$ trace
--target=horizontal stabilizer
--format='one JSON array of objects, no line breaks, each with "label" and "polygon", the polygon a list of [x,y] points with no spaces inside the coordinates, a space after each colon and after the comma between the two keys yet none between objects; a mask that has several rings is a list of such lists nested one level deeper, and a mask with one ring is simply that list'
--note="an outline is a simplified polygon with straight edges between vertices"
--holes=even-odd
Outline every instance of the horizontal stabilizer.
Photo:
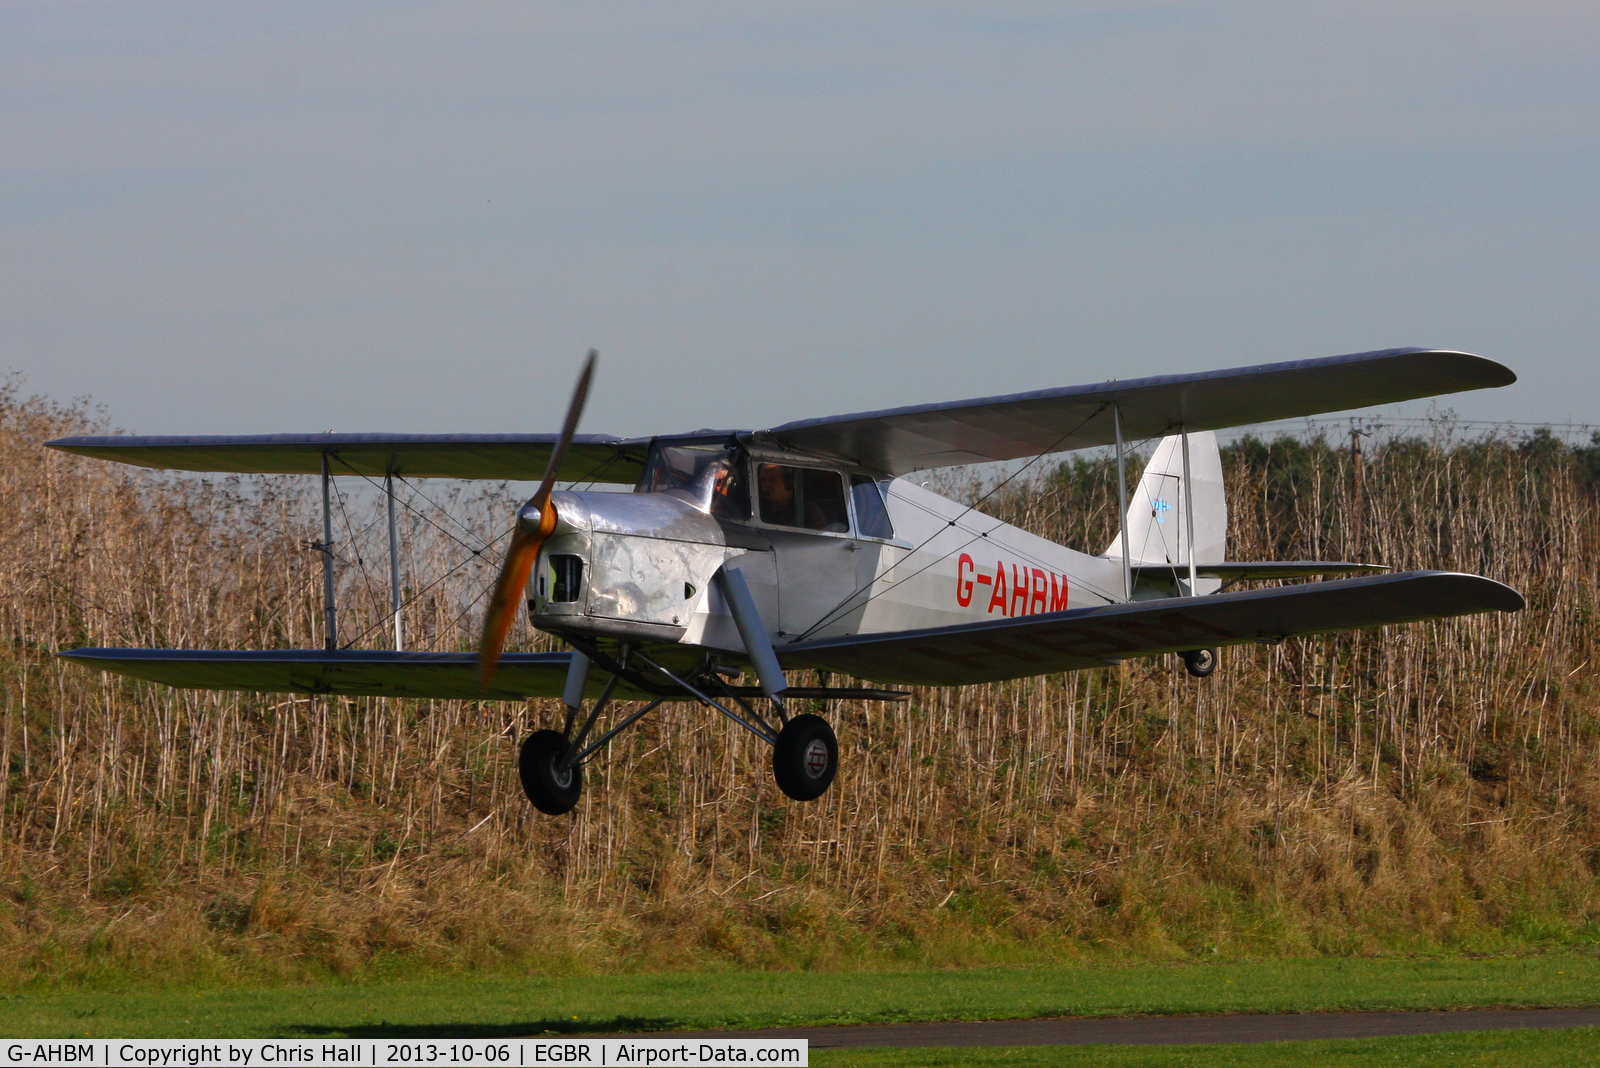
[{"label": "horizontal stabilizer", "polygon": [[1130,657],[1252,642],[1276,642],[1288,637],[1387,625],[1491,611],[1518,611],[1525,605],[1521,595],[1509,587],[1484,577],[1446,572],[1419,571],[1194,597],[1158,599],[926,630],[832,638],[778,648],[784,667],[812,667],[888,684],[965,685],[1106,665]]},{"label": "horizontal stabilizer", "polygon": [[[532,697],[561,697],[571,656],[569,652],[504,654],[489,688],[479,684],[477,653],[398,652],[379,650],[268,650],[264,651],[82,648],[58,654],[74,662],[131,677],[182,688],[253,692],[480,700],[521,700]],[[639,697],[624,683],[618,687],[617,697]],[[602,681],[597,675],[591,679],[589,696],[597,695]]]},{"label": "horizontal stabilizer", "polygon": [[[224,473],[283,474],[321,474],[324,456],[333,475],[351,475],[532,481],[543,478],[557,434],[456,434],[328,433],[208,436],[75,436],[48,441],[46,446],[71,453],[151,468]],[[631,442],[605,435],[577,435],[570,446],[556,481],[633,484],[641,473],[648,440]]]},{"label": "horizontal stabilizer", "polygon": [[[1389,566],[1347,562],[1321,561],[1268,561],[1246,562],[1228,561],[1214,564],[1197,564],[1195,569],[1199,577],[1219,578],[1230,581],[1301,578],[1328,575],[1357,574],[1390,571]],[[1180,578],[1187,578],[1188,564],[1164,564],[1135,564],[1132,569],[1136,577],[1160,579],[1177,573]]]},{"label": "horizontal stabilizer", "polygon": [[1123,436],[1130,444],[1178,432],[1211,430],[1368,407],[1513,383],[1517,376],[1499,363],[1468,353],[1407,348],[1194,373],[1124,380],[790,422],[766,432],[764,436],[800,449],[850,458],[866,467],[897,475],[920,469],[995,461],[1114,444],[1113,407],[1120,408]]}]

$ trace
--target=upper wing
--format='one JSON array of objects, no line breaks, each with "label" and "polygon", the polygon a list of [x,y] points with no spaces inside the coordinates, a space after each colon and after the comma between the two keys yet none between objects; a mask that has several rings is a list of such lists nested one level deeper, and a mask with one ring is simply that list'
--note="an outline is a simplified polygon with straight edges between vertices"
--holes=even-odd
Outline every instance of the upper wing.
[{"label": "upper wing", "polygon": [[[480,700],[520,700],[531,697],[557,697],[562,694],[571,653],[505,653],[489,688],[478,684],[477,653],[396,652],[379,650],[276,650],[258,651],[83,648],[58,654],[66,659],[123,675],[183,688],[260,692]],[[624,682],[617,691],[619,697],[640,697]],[[601,681],[594,672],[591,677],[590,695],[597,694]]]},{"label": "upper wing", "polygon": [[765,433],[795,448],[849,458],[865,467],[897,475],[918,469],[1003,460],[1115,443],[1112,406],[1119,406],[1124,440],[1138,441],[1184,429],[1202,431],[1391,403],[1417,398],[1511,384],[1517,377],[1501,364],[1467,353],[1410,348],[1388,350],[1207,372],[1127,380],[790,422]]},{"label": "upper wing", "polygon": [[[146,467],[212,472],[318,474],[328,456],[331,474],[475,479],[536,480],[543,477],[557,434],[343,434],[339,433],[211,436],[81,436],[61,438],[45,443],[58,450]],[[607,435],[576,435],[558,474],[557,481],[634,483],[641,472],[648,441],[628,441]]]},{"label": "upper wing", "polygon": [[[1470,354],[1440,350],[1396,349],[1193,374],[1138,379],[791,422],[758,434],[802,450],[850,458],[864,467],[894,474],[934,467],[1003,460],[1114,443],[1112,407],[1120,409],[1124,439],[1132,441],[1163,435],[1179,427],[1201,431],[1370,406],[1512,383],[1516,375],[1498,363]],[[78,436],[46,443],[64,451],[150,467],[238,473],[320,473],[325,456],[334,474],[533,480],[542,477],[556,434],[480,434],[434,435],[332,433],[222,436]],[[557,480],[634,483],[642,470],[648,440],[584,434],[575,438]]]},{"label": "upper wing", "polygon": [[1273,642],[1292,636],[1393,624],[1494,610],[1515,611],[1525,606],[1522,596],[1508,586],[1480,576],[1420,571],[1209,596],[1136,602],[936,629],[827,639],[782,647],[777,651],[785,667],[814,667],[881,682],[934,685],[964,685],[1099,666],[1132,656],[1259,641]]}]

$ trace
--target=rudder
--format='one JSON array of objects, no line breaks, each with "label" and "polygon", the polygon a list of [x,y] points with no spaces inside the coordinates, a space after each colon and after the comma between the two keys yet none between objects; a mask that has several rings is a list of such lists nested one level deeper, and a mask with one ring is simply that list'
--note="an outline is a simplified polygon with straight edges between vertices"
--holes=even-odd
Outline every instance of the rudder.
[{"label": "rudder", "polygon": [[[1183,440],[1181,434],[1162,438],[1136,487],[1131,492],[1126,523],[1130,559],[1135,567],[1170,566],[1186,589],[1189,560],[1189,509],[1193,507],[1194,562],[1200,565],[1225,561],[1227,511],[1219,446],[1214,433],[1207,431],[1188,434],[1189,469],[1194,485],[1189,493],[1183,483]],[[1194,594],[1209,594],[1221,587],[1218,578],[1199,578]],[[1120,533],[1102,555],[1121,561],[1124,550]]]}]

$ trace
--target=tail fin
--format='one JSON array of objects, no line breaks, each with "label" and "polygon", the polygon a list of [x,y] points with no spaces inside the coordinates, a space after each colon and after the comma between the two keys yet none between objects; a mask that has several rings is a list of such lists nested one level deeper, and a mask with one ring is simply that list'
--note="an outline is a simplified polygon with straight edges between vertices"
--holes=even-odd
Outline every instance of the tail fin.
[{"label": "tail fin", "polygon": [[[1170,565],[1186,593],[1188,584],[1190,509],[1193,513],[1194,563],[1199,564],[1222,563],[1225,559],[1227,513],[1219,448],[1213,432],[1197,432],[1188,434],[1189,467],[1193,486],[1183,486],[1183,445],[1181,435],[1162,438],[1131,497],[1125,521],[1132,565],[1143,567]],[[1213,593],[1221,583],[1216,578],[1199,578],[1193,594]],[[1120,534],[1102,555],[1120,560],[1124,551]]]}]

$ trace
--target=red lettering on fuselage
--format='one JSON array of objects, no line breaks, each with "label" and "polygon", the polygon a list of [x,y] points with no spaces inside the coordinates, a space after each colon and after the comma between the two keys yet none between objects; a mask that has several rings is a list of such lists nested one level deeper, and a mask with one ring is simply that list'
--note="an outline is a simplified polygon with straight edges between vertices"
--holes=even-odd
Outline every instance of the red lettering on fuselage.
[{"label": "red lettering on fuselage", "polygon": [[986,614],[993,612],[996,607],[1000,609],[1002,616],[1007,615],[1006,608],[1006,577],[1003,563],[997,563],[995,571],[993,590]]},{"label": "red lettering on fuselage", "polygon": [[1016,616],[1028,613],[1031,575],[1028,568],[1012,565],[1012,593],[1010,611],[1010,616]]},{"label": "red lettering on fuselage", "polygon": [[956,582],[956,601],[960,607],[972,606],[975,585],[989,585],[992,591],[984,614],[992,614],[998,609],[1002,616],[1012,618],[1027,614],[1065,611],[1068,606],[1068,575],[1016,564],[1008,566],[1003,560],[997,562],[991,575],[979,570],[971,555],[962,552],[958,559]]}]

